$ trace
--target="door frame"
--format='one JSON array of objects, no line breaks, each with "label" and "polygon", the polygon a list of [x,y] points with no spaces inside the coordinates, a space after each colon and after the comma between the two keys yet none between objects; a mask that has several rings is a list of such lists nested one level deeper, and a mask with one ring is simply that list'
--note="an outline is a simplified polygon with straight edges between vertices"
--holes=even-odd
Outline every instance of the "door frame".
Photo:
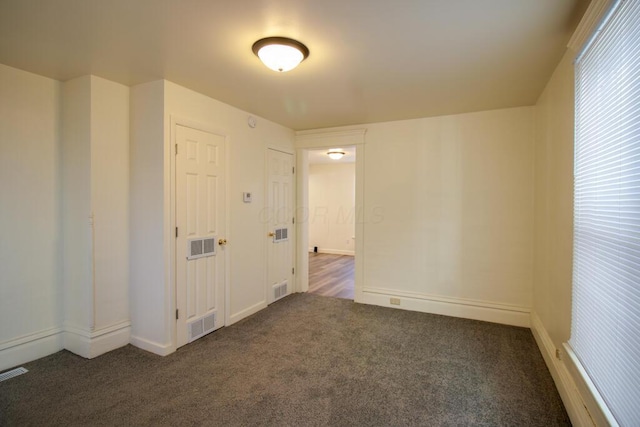
[{"label": "door frame", "polygon": [[224,206],[225,219],[224,223],[225,229],[225,238],[229,241],[225,249],[226,253],[224,263],[225,268],[224,303],[225,314],[223,326],[229,326],[230,306],[230,261],[233,241],[231,236],[230,217],[230,137],[228,133],[215,125],[200,122],[187,118],[175,115],[170,115],[170,142],[168,148],[168,154],[170,165],[170,176],[168,185],[170,189],[169,205],[169,234],[170,238],[169,251],[169,273],[170,282],[169,291],[170,297],[165,299],[167,306],[169,327],[171,338],[171,344],[174,352],[177,348],[177,322],[175,316],[177,305],[176,246],[176,237],[174,232],[176,225],[176,163],[175,146],[177,142],[177,126],[182,126],[224,137],[225,161],[225,191]]},{"label": "door frame", "polygon": [[364,164],[366,127],[342,131],[296,131],[295,143],[297,155],[296,160],[296,240],[296,267],[295,288],[297,292],[307,292],[309,287],[308,236],[309,199],[308,194],[308,151],[317,150],[352,146],[356,147],[355,198],[355,285],[354,302],[361,302],[363,297],[364,279],[364,224],[366,219],[364,215]]},{"label": "door frame", "polygon": [[[298,221],[296,213],[297,197],[297,178],[298,172],[296,150],[286,148],[271,144],[266,144],[264,154],[265,169],[264,182],[264,198],[263,213],[268,212],[269,173],[269,150],[277,151],[283,153],[291,155],[293,160],[292,164],[295,169],[292,180],[292,213],[297,225]],[[263,219],[264,252],[265,265],[264,274],[264,297],[265,307],[269,305],[269,292],[270,288],[269,281],[269,244],[268,233],[270,232],[269,222]],[[293,277],[291,289],[291,293],[297,292],[297,287],[296,285],[298,272],[297,267],[297,243],[297,226],[290,228],[292,232],[291,242],[292,260],[295,270]]]}]

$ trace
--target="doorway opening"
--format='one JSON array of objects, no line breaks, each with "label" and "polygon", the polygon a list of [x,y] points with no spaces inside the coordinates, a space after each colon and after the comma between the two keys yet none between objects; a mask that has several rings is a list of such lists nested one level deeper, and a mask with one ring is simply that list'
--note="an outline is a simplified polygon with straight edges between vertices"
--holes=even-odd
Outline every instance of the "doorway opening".
[{"label": "doorway opening", "polygon": [[324,130],[300,131],[296,133],[296,219],[296,267],[295,272],[296,292],[309,292],[309,250],[313,251],[316,245],[311,245],[309,241],[309,186],[308,182],[309,174],[309,151],[320,151],[325,157],[331,148],[352,148],[355,155],[355,203],[354,216],[355,222],[354,245],[354,280],[355,284],[354,299],[355,303],[362,302],[364,294],[364,273],[363,269],[364,255],[363,237],[365,220],[364,203],[364,174],[365,140],[366,128],[355,128],[346,130]]},{"label": "doorway opening", "polygon": [[[309,268],[308,292],[319,295],[349,299],[353,300],[355,295],[356,199],[356,146],[336,147],[331,149],[311,150],[307,151],[308,167],[308,216],[308,264]],[[327,153],[332,151],[342,153],[341,158],[331,158]]]}]

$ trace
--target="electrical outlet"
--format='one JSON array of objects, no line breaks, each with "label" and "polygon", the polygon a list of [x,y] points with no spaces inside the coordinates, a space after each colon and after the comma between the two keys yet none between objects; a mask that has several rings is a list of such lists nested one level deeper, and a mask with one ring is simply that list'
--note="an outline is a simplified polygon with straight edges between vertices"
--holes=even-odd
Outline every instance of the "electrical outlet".
[{"label": "electrical outlet", "polygon": [[390,298],[390,304],[395,305],[399,305],[401,304],[401,300],[398,298]]},{"label": "electrical outlet", "polygon": [[561,353],[560,349],[556,349],[555,351],[555,355],[557,359],[561,360]]}]

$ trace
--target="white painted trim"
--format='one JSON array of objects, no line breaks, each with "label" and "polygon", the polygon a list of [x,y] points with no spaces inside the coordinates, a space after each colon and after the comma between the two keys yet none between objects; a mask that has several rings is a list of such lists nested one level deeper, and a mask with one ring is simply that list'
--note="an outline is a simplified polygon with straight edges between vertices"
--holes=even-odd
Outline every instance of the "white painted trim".
[{"label": "white painted trim", "polygon": [[367,129],[356,129],[352,130],[344,130],[340,131],[322,130],[298,131],[295,136],[295,148],[308,148],[312,149],[321,148],[331,148],[337,146],[346,146],[364,144],[365,142],[364,137]]},{"label": "white painted trim", "polygon": [[[354,256],[356,251],[352,250],[328,249],[323,249],[319,248],[317,253],[330,254],[339,255],[343,255]],[[311,253],[313,252],[313,248],[309,248],[309,252]]]},{"label": "white painted trim", "polygon": [[287,154],[294,156],[294,160],[295,158],[295,150],[291,149],[292,150],[275,145],[271,144],[267,144],[265,148],[268,150],[271,150]]},{"label": "white painted trim", "polygon": [[[176,182],[177,178],[176,173],[177,164],[176,166],[175,144],[177,144],[177,125],[190,123],[190,120],[177,117],[169,112],[170,129],[169,130],[169,153],[170,158],[169,163],[170,186],[169,191],[170,204],[169,217],[170,226],[169,230],[171,243],[168,249],[168,255],[169,259],[165,262],[169,265],[169,288],[170,292],[167,296],[170,302],[169,315],[172,320],[170,328],[170,335],[172,342],[172,346],[177,347],[177,321],[175,314],[177,309],[177,290],[176,237],[173,231],[176,227],[176,203],[177,197]],[[162,349],[158,350],[156,343],[152,343],[154,347],[149,348],[150,341],[140,338],[136,338],[136,342],[140,343],[141,345],[134,344],[134,337],[132,337],[130,342],[134,345],[157,354],[164,355]],[[165,109],[166,107],[166,95],[165,97]]]},{"label": "white painted trim", "polygon": [[308,212],[308,159],[307,150],[323,149],[338,146],[356,146],[356,172],[355,209],[356,213],[355,236],[355,291],[354,302],[362,302],[362,290],[364,286],[364,220],[363,216],[364,208],[364,180],[365,136],[367,128],[342,131],[323,130],[296,131],[296,156],[297,160],[296,195],[297,222],[296,233],[296,289],[299,293],[308,291],[308,218],[300,219],[298,214]]},{"label": "white painted trim", "polygon": [[581,51],[597,29],[604,18],[616,1],[617,0],[592,0],[568,43],[567,47],[577,53]]},{"label": "white painted trim", "polygon": [[230,134],[224,133],[225,139],[224,145],[225,153],[225,237],[229,243],[222,249],[227,252],[225,256],[225,283],[224,290],[225,294],[224,301],[224,326],[230,325],[231,295],[231,262],[233,250],[233,237],[231,223],[231,178],[232,174],[231,165],[231,151],[233,146]]},{"label": "white painted trim", "polygon": [[537,314],[534,312],[531,313],[531,329],[534,337],[553,379],[573,425],[578,426],[591,427],[596,425],[588,412],[574,380],[572,376],[569,372],[563,360],[562,353],[559,360],[556,356],[556,347]]},{"label": "white painted trim", "polygon": [[163,179],[163,237],[163,290],[164,316],[162,320],[164,340],[171,341],[175,347],[176,338],[175,299],[176,292],[175,283],[175,177],[174,169],[175,165],[175,151],[174,147],[175,129],[172,127],[174,123],[172,114],[167,109],[167,87],[170,82],[163,80],[163,132],[164,142],[163,171],[162,175]]},{"label": "white painted trim", "polygon": [[50,355],[63,349],[62,328],[53,328],[27,335],[22,336],[18,338],[2,342],[0,345],[0,371],[1,371]]},{"label": "white painted trim", "polygon": [[52,328],[48,329],[14,338],[6,341],[0,342],[0,351],[13,347],[18,346],[42,339],[54,335],[58,334],[62,332],[62,328]]},{"label": "white painted trim", "polygon": [[[530,309],[525,307],[485,301],[441,296],[409,292],[402,292],[390,289],[374,288],[364,288],[362,292],[362,303],[421,312],[464,318],[524,327],[530,327]],[[393,305],[389,302],[391,297],[400,299],[400,305]]]},{"label": "white painted trim", "polygon": [[237,313],[231,316],[230,317],[230,321],[229,325],[233,324],[245,318],[254,314],[267,307],[266,301],[262,301]]},{"label": "white painted trim", "polygon": [[124,321],[92,332],[69,324],[64,325],[63,340],[64,348],[80,356],[91,359],[107,352],[111,351],[129,344],[131,335],[131,325],[130,321]]},{"label": "white painted trim", "polygon": [[563,343],[564,352],[567,356],[565,365],[571,377],[575,380],[575,384],[579,394],[582,398],[582,402],[590,416],[597,426],[618,426],[619,424],[609,409],[600,393],[595,385],[591,380],[586,371],[568,343]]},{"label": "white painted trim", "polygon": [[364,243],[365,241],[364,227],[365,223],[365,202],[364,198],[365,180],[365,154],[364,133],[363,135],[363,144],[356,146],[356,168],[355,208],[356,215],[355,234],[354,274],[355,278],[354,288],[354,301],[359,303],[363,301],[363,291],[365,283],[364,269],[365,249]]},{"label": "white painted trim", "polygon": [[296,149],[296,199],[295,197],[296,208],[295,216],[297,225],[296,230],[296,265],[295,286],[294,288],[296,292],[308,292],[309,272],[308,254],[304,253],[309,244],[308,227],[309,214],[308,201],[308,181],[309,171],[308,152],[304,149]]},{"label": "white painted trim", "polygon": [[161,356],[165,356],[175,352],[176,348],[174,344],[171,343],[167,344],[161,344],[148,340],[139,337],[131,336],[130,343],[135,346],[139,348]]},{"label": "white painted trim", "polygon": [[81,328],[76,325],[69,323],[65,322],[63,328],[64,332],[68,332],[72,333],[88,338],[97,338],[102,336],[131,326],[131,322],[128,320],[126,320],[101,328],[92,331]]}]

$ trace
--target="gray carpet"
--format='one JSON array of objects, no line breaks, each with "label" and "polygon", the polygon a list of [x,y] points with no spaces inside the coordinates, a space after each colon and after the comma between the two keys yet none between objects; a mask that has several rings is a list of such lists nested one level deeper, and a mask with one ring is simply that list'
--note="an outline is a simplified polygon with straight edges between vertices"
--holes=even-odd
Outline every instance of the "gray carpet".
[{"label": "gray carpet", "polygon": [[127,346],[89,361],[64,351],[24,365],[31,372],[0,383],[0,426],[48,425],[81,426],[95,425],[330,426],[546,426],[571,425],[530,330],[489,323],[355,304],[351,301],[297,293],[240,322],[209,335],[164,358]]}]

